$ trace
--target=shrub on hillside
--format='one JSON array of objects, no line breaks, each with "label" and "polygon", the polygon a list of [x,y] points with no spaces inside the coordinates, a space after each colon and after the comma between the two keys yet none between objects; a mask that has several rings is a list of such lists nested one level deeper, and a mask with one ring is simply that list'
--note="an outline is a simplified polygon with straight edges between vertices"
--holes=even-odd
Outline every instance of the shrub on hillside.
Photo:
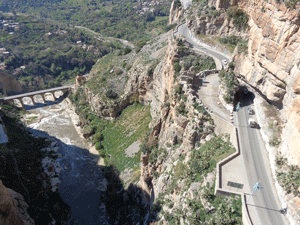
[{"label": "shrub on hillside", "polygon": [[103,141],[103,134],[99,132],[95,133],[97,134],[94,134],[93,139],[93,143],[95,143]]},{"label": "shrub on hillside", "polygon": [[95,145],[96,150],[99,150],[104,149],[104,148],[101,142],[97,142]]},{"label": "shrub on hillside", "polygon": [[243,53],[247,54],[248,52],[248,41],[247,40],[245,41],[241,41],[239,42],[237,48],[238,46],[238,52],[239,54]]},{"label": "shrub on hillside", "polygon": [[181,94],[182,88],[180,85],[176,85],[174,88],[175,93],[177,94]]},{"label": "shrub on hillside", "polygon": [[111,99],[116,99],[118,96],[119,95],[112,90],[110,89],[106,92],[106,96]]},{"label": "shrub on hillside", "polygon": [[114,73],[117,75],[123,74],[121,73],[123,72],[121,68],[118,67],[114,69]]},{"label": "shrub on hillside", "polygon": [[234,35],[229,35],[231,36],[226,36],[222,38],[220,38],[220,43],[225,44],[237,45],[242,39],[240,39],[242,38]]},{"label": "shrub on hillside", "polygon": [[185,106],[184,102],[181,102],[179,106],[176,107],[176,112],[184,116],[187,116],[188,111],[187,110]]},{"label": "shrub on hillside", "polygon": [[233,23],[234,25],[239,31],[244,30],[247,28],[248,28],[248,24],[249,16],[248,17],[247,13],[240,9],[238,9],[235,13],[235,14],[233,18]]},{"label": "shrub on hillside", "polygon": [[135,48],[135,50],[137,54],[146,43],[146,41],[139,41],[137,44],[136,50]]},{"label": "shrub on hillside", "polygon": [[234,25],[239,31],[244,30],[247,28],[248,28],[248,23],[249,15],[248,17],[247,13],[240,9],[239,10],[237,6],[233,6],[227,9],[227,15],[229,19],[233,19],[233,23]]},{"label": "shrub on hillside", "polygon": [[181,67],[178,62],[175,62],[174,65],[174,69],[176,72],[180,72],[181,68]]},{"label": "shrub on hillside", "polygon": [[235,14],[238,8],[237,6],[233,6],[228,8],[226,13],[227,13],[228,18],[233,18],[233,17]]},{"label": "shrub on hillside", "polygon": [[123,54],[125,55],[131,52],[131,48],[127,47],[125,49],[124,47]]},{"label": "shrub on hillside", "polygon": [[182,6],[180,0],[175,0],[174,3],[174,7],[177,8],[181,7]]}]

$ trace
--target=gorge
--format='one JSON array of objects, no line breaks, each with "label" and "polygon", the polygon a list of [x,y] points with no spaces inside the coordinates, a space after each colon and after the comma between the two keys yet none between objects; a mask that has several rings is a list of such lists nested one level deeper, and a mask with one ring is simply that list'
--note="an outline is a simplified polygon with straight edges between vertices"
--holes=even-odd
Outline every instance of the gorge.
[{"label": "gorge", "polygon": [[[239,129],[238,114],[239,96],[248,96],[247,92],[254,94],[254,103],[240,107],[245,110],[246,106],[254,109],[259,126],[258,133],[262,136],[265,165],[269,167],[267,173],[272,184],[272,193],[281,200],[274,211],[283,218],[284,224],[298,224],[300,207],[299,189],[300,157],[298,150],[300,137],[299,68],[298,44],[299,40],[299,6],[293,9],[283,2],[269,1],[219,1],[194,1],[185,9],[176,0],[171,5],[169,24],[175,24],[174,29],[153,38],[137,49],[111,51],[99,59],[87,75],[75,77],[75,86],[67,97],[58,104],[32,109],[23,118],[27,119],[29,129],[33,134],[51,139],[59,149],[55,155],[61,169],[60,176],[59,193],[72,212],[68,224],[235,224],[252,224],[247,219],[246,204],[241,193],[251,189],[251,184],[243,181],[244,189],[235,191],[235,196],[214,196],[219,172],[217,163],[235,153],[239,146],[234,127]],[[177,30],[182,24],[186,25],[190,32],[204,47],[194,52],[196,44],[192,43]],[[212,96],[215,108],[210,105],[209,94],[202,92],[212,84],[212,78],[220,80],[218,96]],[[233,60],[227,63],[209,54],[205,55],[205,48],[211,48]],[[243,169],[236,167],[236,175]],[[267,204],[259,207],[268,208]]]}]

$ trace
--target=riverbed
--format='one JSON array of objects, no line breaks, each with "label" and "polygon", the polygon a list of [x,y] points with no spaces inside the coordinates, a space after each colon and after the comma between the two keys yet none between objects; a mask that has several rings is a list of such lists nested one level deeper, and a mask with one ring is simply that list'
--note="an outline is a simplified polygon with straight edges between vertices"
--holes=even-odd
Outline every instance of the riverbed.
[{"label": "riverbed", "polygon": [[61,100],[54,104],[52,96],[47,96],[47,104],[42,103],[42,99],[37,99],[36,106],[33,106],[30,98],[24,101],[28,113],[25,117],[32,119],[27,126],[31,132],[39,136],[55,138],[58,142],[59,149],[58,154],[59,156],[57,160],[60,164],[62,170],[60,174],[60,178],[61,182],[58,190],[64,201],[71,207],[72,215],[67,224],[89,225],[107,224],[105,214],[105,207],[99,205],[101,194],[106,189],[106,181],[102,172],[102,166],[100,162],[98,152],[85,140],[81,134],[80,127],[76,126],[78,119],[68,99]]}]

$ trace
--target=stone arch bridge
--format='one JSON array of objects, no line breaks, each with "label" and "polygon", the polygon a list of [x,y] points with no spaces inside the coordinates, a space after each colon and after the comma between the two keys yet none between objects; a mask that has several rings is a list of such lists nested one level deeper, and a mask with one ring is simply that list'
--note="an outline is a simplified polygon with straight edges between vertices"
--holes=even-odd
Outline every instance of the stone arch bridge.
[{"label": "stone arch bridge", "polygon": [[23,98],[25,97],[29,97],[31,98],[34,105],[35,105],[35,103],[34,96],[39,95],[43,98],[44,103],[46,103],[45,97],[44,97],[46,93],[51,93],[53,96],[55,100],[56,98],[54,94],[57,91],[61,91],[64,93],[68,91],[68,90],[74,86],[75,85],[66,85],[68,86],[64,86],[55,88],[48,89],[32,92],[22,94],[6,97],[0,99],[1,102],[7,102],[12,101],[16,99],[19,100],[23,108],[26,108],[24,107]]}]

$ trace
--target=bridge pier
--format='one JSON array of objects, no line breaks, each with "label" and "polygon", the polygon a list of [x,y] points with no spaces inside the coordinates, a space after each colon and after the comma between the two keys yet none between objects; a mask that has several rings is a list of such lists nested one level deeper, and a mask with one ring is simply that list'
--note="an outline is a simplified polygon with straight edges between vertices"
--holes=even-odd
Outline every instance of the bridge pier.
[{"label": "bridge pier", "polygon": [[46,104],[45,95],[46,94],[40,94],[42,98],[44,103]]},{"label": "bridge pier", "polygon": [[51,93],[53,96],[54,102],[58,100],[57,99],[55,96],[55,91],[51,92]]},{"label": "bridge pier", "polygon": [[36,105],[34,100],[34,96],[28,96],[30,97],[32,101],[34,106]]},{"label": "bridge pier", "polygon": [[61,87],[55,88],[54,88],[38,91],[28,93],[20,94],[13,96],[6,97],[2,98],[0,98],[0,102],[5,102],[9,103],[14,100],[19,100],[22,107],[25,108],[25,104],[23,103],[23,99],[24,97],[28,97],[32,99],[33,105],[36,105],[34,98],[35,95],[40,95],[45,103],[46,103],[45,95],[46,93],[50,93],[54,96],[53,97],[55,103],[58,99],[57,97],[56,99],[55,92],[57,91],[61,91],[63,92],[63,96],[65,97],[69,91],[70,88],[74,87],[74,85],[69,85]]},{"label": "bridge pier", "polygon": [[[23,102],[22,98],[17,98],[17,101],[18,99],[21,104],[22,108],[26,109],[25,108],[25,106]],[[13,100],[12,101],[13,103]]]}]

